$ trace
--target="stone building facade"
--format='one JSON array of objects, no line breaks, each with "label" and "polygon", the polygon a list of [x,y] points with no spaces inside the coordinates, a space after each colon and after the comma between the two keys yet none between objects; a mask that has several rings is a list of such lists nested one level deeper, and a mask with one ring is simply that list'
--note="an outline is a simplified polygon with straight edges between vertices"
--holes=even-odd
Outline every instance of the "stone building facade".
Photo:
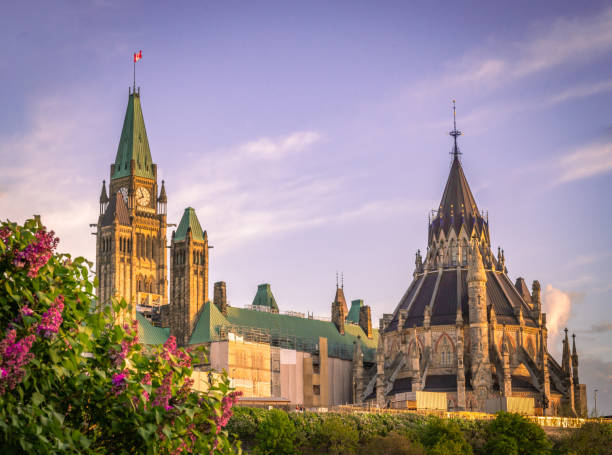
[{"label": "stone building facade", "polygon": [[496,257],[491,250],[488,216],[479,211],[464,174],[456,139],[461,134],[455,128],[451,134],[455,139],[450,172],[439,207],[430,215],[427,250],[424,259],[417,250],[412,282],[392,314],[385,314],[380,321],[376,368],[360,369],[358,351],[354,360],[355,402],[373,402],[382,407],[405,407],[417,391],[445,392],[448,399],[448,409],[485,412],[489,400],[510,397],[532,397],[536,408],[546,415],[586,415],[587,409],[585,385],[578,382],[578,357],[574,342],[571,355],[566,331],[562,363],[558,363],[548,352],[546,314],[542,313],[540,283],[534,280],[530,292],[523,277],[513,283],[508,275],[504,251],[499,248]]},{"label": "stone building facade", "polygon": [[235,308],[228,304],[226,283],[214,283],[213,302],[209,300],[209,253],[208,234],[202,227],[194,209],[186,208],[169,244],[166,240],[168,199],[164,181],[158,186],[157,167],[153,162],[146,132],[139,91],[130,92],[115,162],[111,166],[109,192],[103,181],[96,239],[96,269],[99,282],[97,293],[100,305],[108,304],[112,298],[125,299],[131,310],[118,316],[119,323],[137,319],[139,327],[139,339],[146,344],[162,344],[173,334],[180,346],[206,345],[210,350],[209,363],[199,367],[202,371],[207,369],[226,370],[235,387],[249,397],[283,399],[288,403],[316,407],[350,402],[352,398],[352,357],[354,345],[359,345],[367,363],[373,364],[378,331],[372,329],[370,310],[361,300],[353,302],[353,312],[349,314],[343,288],[337,286],[332,312],[339,311],[333,322],[294,312],[281,314],[269,284],[261,284],[248,308]]},{"label": "stone building facade", "polygon": [[167,304],[166,201],[163,181],[160,190],[157,180],[157,167],[152,160],[141,108],[139,91],[130,93],[125,117],[115,161],[110,167],[109,195],[106,191],[106,182],[103,182],[100,200],[100,213],[97,224],[96,247],[96,269],[99,282],[97,291],[100,304],[109,304],[111,297],[123,297],[132,307],[131,320],[135,317],[135,307],[140,304],[161,306]]}]

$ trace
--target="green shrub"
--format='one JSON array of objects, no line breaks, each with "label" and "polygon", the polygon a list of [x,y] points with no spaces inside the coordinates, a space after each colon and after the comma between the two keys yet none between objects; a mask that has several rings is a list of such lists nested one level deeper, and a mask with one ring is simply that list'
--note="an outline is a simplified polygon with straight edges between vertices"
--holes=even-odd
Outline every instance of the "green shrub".
[{"label": "green shrub", "polygon": [[360,449],[360,454],[365,455],[425,455],[425,450],[419,442],[409,436],[395,432],[391,432],[384,436],[375,436],[366,444]]},{"label": "green shrub", "polygon": [[487,442],[485,446],[486,453],[523,454],[536,455],[550,453],[551,445],[547,439],[544,431],[540,426],[515,413],[499,412],[494,420],[490,421],[485,430]]},{"label": "green shrub", "polygon": [[457,423],[450,420],[443,420],[435,417],[431,417],[424,427],[421,436],[421,442],[426,448],[428,454],[437,455],[455,455],[459,454],[469,455],[473,453],[471,447],[467,442]]},{"label": "green shrub", "polygon": [[319,414],[311,412],[305,412],[301,413],[289,413],[289,417],[295,425],[296,431],[296,447],[300,448],[307,451],[313,440],[319,437],[322,425],[322,421]]},{"label": "green shrub", "polygon": [[355,454],[359,441],[359,434],[354,421],[338,414],[331,413],[320,416],[320,424],[319,431],[314,433],[305,443],[301,448],[304,453],[313,454],[319,454],[350,455]]},{"label": "green shrub", "polygon": [[285,411],[274,409],[267,412],[260,424],[256,436],[256,445],[254,453],[264,455],[276,455],[274,454],[287,455],[294,454],[296,451],[294,445],[296,434],[295,427]]},{"label": "green shrub", "polygon": [[562,439],[556,448],[561,454],[574,455],[607,455],[612,454],[612,424],[592,422],[588,422],[579,429],[575,430],[568,436]]}]

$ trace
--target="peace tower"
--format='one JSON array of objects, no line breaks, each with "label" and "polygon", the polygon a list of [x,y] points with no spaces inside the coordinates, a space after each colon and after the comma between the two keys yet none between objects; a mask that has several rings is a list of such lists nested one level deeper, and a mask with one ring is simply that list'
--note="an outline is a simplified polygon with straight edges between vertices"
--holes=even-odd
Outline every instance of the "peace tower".
[{"label": "peace tower", "polygon": [[132,307],[131,319],[135,318],[136,305],[160,306],[167,304],[167,292],[166,215],[167,199],[163,181],[159,189],[157,177],[157,167],[152,159],[141,106],[140,91],[130,90],[128,103],[115,161],[110,167],[109,194],[103,181],[100,199],[100,212],[97,225],[96,258],[96,268],[99,281],[97,291],[100,304],[108,304],[112,297],[124,298]]}]

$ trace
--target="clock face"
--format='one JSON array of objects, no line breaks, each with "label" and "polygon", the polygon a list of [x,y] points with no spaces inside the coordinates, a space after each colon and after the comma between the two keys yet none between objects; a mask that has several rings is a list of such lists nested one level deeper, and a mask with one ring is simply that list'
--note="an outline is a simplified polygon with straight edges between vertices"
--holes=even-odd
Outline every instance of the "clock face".
[{"label": "clock face", "polygon": [[128,195],[128,191],[127,187],[121,187],[119,191],[121,194],[125,203],[127,203]]},{"label": "clock face", "polygon": [[139,187],[136,191],[136,202],[141,206],[146,206],[148,205],[150,201],[150,197],[149,192],[146,188],[143,187]]}]

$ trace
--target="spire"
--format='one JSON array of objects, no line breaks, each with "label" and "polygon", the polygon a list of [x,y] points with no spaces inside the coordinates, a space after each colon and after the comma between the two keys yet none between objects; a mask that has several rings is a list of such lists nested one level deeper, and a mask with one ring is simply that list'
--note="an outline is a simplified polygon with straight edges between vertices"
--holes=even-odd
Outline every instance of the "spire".
[{"label": "spire", "polygon": [[568,336],[568,328],[564,328],[565,336],[563,340],[562,367],[563,371],[566,375],[570,375],[571,370],[570,363],[570,352]]},{"label": "spire", "polygon": [[577,356],[576,346],[575,341],[575,337],[576,337],[575,333],[571,335],[573,339],[572,342],[572,356]]},{"label": "spire", "polygon": [[205,234],[201,227],[201,226],[194,209],[190,207],[186,208],[173,238],[174,242],[183,240],[187,237],[187,233],[190,228],[193,240],[204,241],[205,237]]},{"label": "spire", "polygon": [[484,230],[486,241],[489,239],[487,223],[479,211],[463,170],[459,156],[460,154],[456,138],[463,133],[457,130],[456,123],[456,111],[453,103],[454,129],[449,133],[453,138],[452,162],[450,171],[439,206],[429,225],[429,242],[436,238],[440,231],[447,232],[453,226],[457,234],[464,224],[468,233],[474,228],[479,233]]},{"label": "spire", "polygon": [[162,180],[162,184],[158,200],[159,203],[167,203],[167,197],[165,187],[165,182],[166,181]]},{"label": "spire", "polygon": [[[141,105],[140,96],[140,92],[130,92],[129,98],[118,148],[111,178],[115,179],[131,175],[135,175],[148,178],[155,178],[154,165],[152,161]],[[132,171],[131,164],[134,159],[134,168]]]},{"label": "spire", "polygon": [[456,113],[455,100],[453,100],[453,122],[454,126],[453,130],[448,134],[453,137],[454,141],[454,145],[452,153],[454,159],[458,159],[458,157],[461,153],[459,150],[457,143],[457,137],[461,135],[462,133],[463,132],[457,130],[456,123]]},{"label": "spire", "polygon": [[109,202],[109,199],[107,193],[105,184],[105,180],[103,180],[103,183],[100,198],[100,204],[105,204]]}]

